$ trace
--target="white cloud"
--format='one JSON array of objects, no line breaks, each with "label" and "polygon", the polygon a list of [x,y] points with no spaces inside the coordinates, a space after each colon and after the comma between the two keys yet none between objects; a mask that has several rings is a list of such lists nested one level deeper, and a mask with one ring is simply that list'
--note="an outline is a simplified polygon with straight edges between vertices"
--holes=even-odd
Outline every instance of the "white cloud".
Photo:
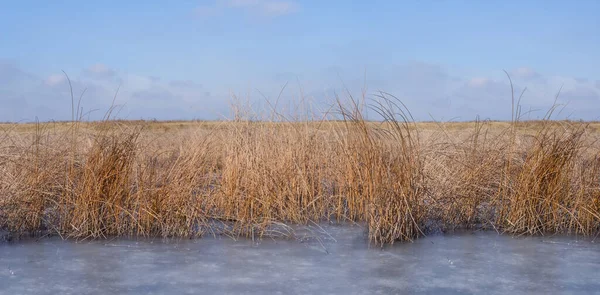
[{"label": "white cloud", "polygon": [[259,15],[266,17],[277,17],[292,14],[297,12],[300,10],[300,6],[297,2],[289,0],[217,0],[212,4],[199,6],[194,9],[194,14],[199,17],[212,17],[220,15],[228,10],[235,10],[250,14]]},{"label": "white cloud", "polygon": [[[85,91],[81,104],[84,113],[89,113],[89,119],[100,119],[111,105],[114,95],[120,86],[115,104],[120,108],[119,117],[125,119],[153,118],[162,119],[174,119],[215,118],[217,113],[222,113],[227,101],[225,96],[211,93],[202,88],[201,84],[191,80],[182,80],[164,81],[156,77],[120,73],[104,65],[98,64],[82,70],[79,75],[70,73],[70,78],[76,100]],[[28,73],[16,66],[4,66],[0,63],[0,104],[4,106],[0,112],[0,121],[30,121],[38,117],[41,121],[71,119],[71,102],[70,89],[64,73],[54,74],[44,78]]]},{"label": "white cloud", "polygon": [[468,86],[473,87],[482,87],[491,82],[492,81],[488,78],[482,77],[478,77],[474,78],[471,78],[467,83]]},{"label": "white cloud", "polygon": [[181,89],[197,89],[202,88],[202,85],[199,84],[191,80],[174,80],[169,82],[169,86]]},{"label": "white cloud", "polygon": [[35,79],[31,74],[27,73],[22,70],[15,64],[11,62],[0,59],[0,87],[5,86],[3,85],[9,86],[13,86],[17,83],[30,82]]},{"label": "white cloud", "polygon": [[101,79],[108,80],[112,79],[116,77],[116,71],[110,68],[107,65],[99,63],[91,66],[85,69],[83,73],[85,77],[96,79]]},{"label": "white cloud", "polygon": [[262,1],[256,0],[225,0],[219,2],[223,2],[226,6],[234,8],[238,8],[255,7],[260,5]]},{"label": "white cloud", "polygon": [[[230,100],[229,91],[240,94],[254,102],[264,103],[264,98],[252,89],[258,89],[271,99],[275,99],[285,82],[289,83],[278,106],[291,110],[300,93],[315,104],[315,109],[325,109],[335,93],[345,97],[344,83],[353,94],[359,96],[364,82],[364,69],[355,69],[340,67],[327,67],[315,72],[288,72],[257,77],[249,85],[247,81],[224,81],[218,84],[202,85],[201,81],[187,80],[174,80],[120,72],[105,65],[95,65],[70,75],[75,97],[87,89],[82,101],[85,112],[97,109],[89,118],[100,119],[111,103],[116,90],[120,86],[116,104],[124,106],[118,116],[125,119],[153,118],[162,119],[220,118],[220,114],[227,114]],[[510,119],[511,100],[509,80],[500,78],[503,74],[500,69],[493,79],[489,74],[474,72],[471,77],[455,77],[456,70],[451,71],[441,65],[418,62],[411,62],[404,64],[383,66],[370,68],[366,78],[368,94],[372,95],[381,90],[391,93],[407,105],[417,120],[428,120],[432,117],[439,120],[473,120],[477,114],[482,118],[501,119]],[[37,116],[42,120],[59,120],[70,119],[71,101],[68,84],[63,73],[44,77],[29,73],[17,66],[0,63],[0,103],[3,107],[0,113],[0,121],[32,120]],[[522,103],[524,112],[530,109],[541,110],[525,118],[535,119],[543,116],[545,111],[552,105],[556,92],[563,86],[558,102],[568,105],[563,113],[574,119],[598,119],[600,112],[600,91],[598,81],[539,74],[540,79],[528,79],[529,74],[512,76],[516,95],[527,87]],[[514,71],[526,74],[536,71]]]},{"label": "white cloud", "polygon": [[[459,68],[451,70],[443,65],[419,62],[410,62],[405,64],[372,66],[367,69],[366,85],[371,98],[380,89],[395,96],[408,106],[411,112],[417,120],[471,120],[478,116],[495,120],[506,120],[511,118],[511,84],[500,68],[494,75],[487,73],[468,72],[458,77],[457,72],[466,72]],[[600,113],[600,102],[592,103],[595,96],[589,90],[594,88],[593,82],[581,82],[584,80],[566,77],[546,76],[539,74],[539,78],[529,79],[511,74],[516,99],[526,87],[527,89],[521,100],[523,119],[540,119],[552,105],[557,91],[564,85],[563,92],[559,98],[558,103],[568,104],[567,109],[562,115],[570,114],[572,118],[595,119]],[[336,93],[344,98],[346,92],[342,83],[349,88],[350,92],[359,98],[365,81],[364,69],[330,66],[319,72],[307,73],[285,72],[271,78],[275,85],[290,81],[286,93],[292,96],[296,77],[303,77],[299,86],[303,88],[305,93],[315,101],[323,104],[323,109],[332,104],[331,99]],[[277,86],[273,86],[274,92],[270,97],[277,97]],[[536,71],[532,69],[520,74],[529,74]],[[575,87],[578,87],[577,91],[569,91]],[[508,73],[517,72],[513,70]]]},{"label": "white cloud", "polygon": [[107,66],[103,64],[95,64],[91,66],[86,70],[90,73],[104,75],[114,75],[115,73],[115,71]]},{"label": "white cloud", "polygon": [[261,9],[263,13],[269,16],[278,16],[290,14],[294,13],[299,11],[299,6],[297,3],[289,1],[269,1],[265,3]]},{"label": "white cloud", "polygon": [[584,85],[579,85],[576,87],[568,90],[562,93],[561,96],[567,99],[571,100],[582,101],[588,103],[600,103],[600,91],[588,86]]},{"label": "white cloud", "polygon": [[56,86],[61,84],[66,81],[66,76],[65,78],[64,74],[52,74],[45,79],[44,83],[49,86]]},{"label": "white cloud", "polygon": [[543,76],[537,72],[533,69],[529,67],[521,67],[514,70],[510,73],[513,77],[513,78],[518,79],[528,80],[535,79],[539,79]]},{"label": "white cloud", "polygon": [[101,74],[109,73],[113,73],[115,72],[106,66],[107,65],[101,64],[97,64],[90,66],[88,69],[89,72]]}]

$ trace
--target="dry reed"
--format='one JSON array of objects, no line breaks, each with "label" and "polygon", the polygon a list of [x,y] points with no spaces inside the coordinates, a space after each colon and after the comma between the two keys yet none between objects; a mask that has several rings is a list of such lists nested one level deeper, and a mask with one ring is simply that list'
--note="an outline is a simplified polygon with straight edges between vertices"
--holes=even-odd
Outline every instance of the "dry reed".
[{"label": "dry reed", "polygon": [[234,236],[261,237],[275,232],[288,224],[306,224],[327,221],[366,223],[370,241],[378,245],[412,240],[431,231],[461,228],[491,228],[516,234],[570,233],[592,235],[600,231],[600,153],[595,144],[598,134],[585,123],[547,120],[529,123],[516,120],[507,125],[478,121],[453,127],[452,123],[415,123],[404,105],[389,94],[380,93],[370,108],[384,119],[380,122],[366,121],[362,107],[368,100],[351,98],[347,104],[337,99],[336,114],[321,119],[309,118],[304,121],[265,119],[250,110],[229,122],[172,123],[111,121],[88,123],[75,120],[71,123],[37,123],[33,125],[3,125],[0,147],[0,228],[16,234],[35,233],[54,233],[66,238],[86,239],[113,236],[139,236],[190,237],[219,232]]}]

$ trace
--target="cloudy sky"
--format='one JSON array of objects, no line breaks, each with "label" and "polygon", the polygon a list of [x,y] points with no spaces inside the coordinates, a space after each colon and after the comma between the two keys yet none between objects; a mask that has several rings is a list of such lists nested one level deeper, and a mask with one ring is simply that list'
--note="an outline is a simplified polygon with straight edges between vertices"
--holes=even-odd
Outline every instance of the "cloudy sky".
[{"label": "cloudy sky", "polygon": [[303,97],[318,111],[325,110],[335,93],[344,94],[344,87],[357,96],[365,86],[369,96],[382,89],[400,98],[419,120],[471,120],[477,117],[503,120],[510,118],[510,87],[503,69],[510,73],[517,91],[527,88],[523,101],[523,110],[533,110],[525,118],[538,119],[552,103],[557,92],[562,88],[558,101],[565,106],[560,116],[575,119],[600,120],[600,1],[509,0],[471,1],[447,0],[410,1],[279,0],[93,1],[0,1],[0,121],[64,120],[71,118],[71,100],[64,72],[69,75],[76,96],[84,90],[82,107],[90,119],[100,119],[117,93],[118,117],[126,119],[227,119],[233,95],[251,102],[258,108],[265,105],[265,97],[273,102],[285,84],[279,108],[289,109]]}]

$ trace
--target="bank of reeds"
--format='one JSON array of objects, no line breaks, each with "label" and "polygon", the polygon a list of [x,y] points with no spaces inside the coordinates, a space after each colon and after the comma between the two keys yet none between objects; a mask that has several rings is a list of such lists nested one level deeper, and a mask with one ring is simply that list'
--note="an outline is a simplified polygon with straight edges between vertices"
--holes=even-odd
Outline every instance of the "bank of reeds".
[{"label": "bank of reeds", "polygon": [[[430,126],[413,121],[407,108],[398,99],[381,92],[375,100],[339,100],[330,115],[300,121],[287,120],[282,116],[259,117],[251,111],[228,122],[186,124],[185,128],[159,128],[160,122],[127,122],[106,120],[101,122],[35,123],[35,128],[19,129],[20,125],[6,125],[0,137],[0,229],[15,233],[57,234],[65,238],[81,239],[126,236],[191,237],[217,233],[254,238],[281,232],[288,224],[314,224],[322,221],[365,223],[371,242],[378,245],[412,240],[433,231],[463,228],[482,228],[517,234],[566,233],[592,235],[600,232],[600,151],[596,142],[598,135],[587,123],[545,120],[534,122],[512,121],[506,126],[487,121],[463,122],[460,128],[449,128],[454,123],[440,123]],[[365,120],[363,102],[370,102],[370,110],[384,120],[376,122]]]}]

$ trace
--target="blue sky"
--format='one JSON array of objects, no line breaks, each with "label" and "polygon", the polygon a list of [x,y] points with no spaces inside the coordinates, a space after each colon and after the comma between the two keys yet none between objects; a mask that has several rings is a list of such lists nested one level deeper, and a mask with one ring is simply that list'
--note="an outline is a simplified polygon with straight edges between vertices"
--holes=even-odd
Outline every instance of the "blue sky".
[{"label": "blue sky", "polygon": [[556,92],[562,87],[559,102],[566,104],[561,116],[576,119],[600,120],[600,1],[590,0],[566,1],[474,1],[431,0],[427,1],[328,1],[274,0],[150,1],[23,1],[0,2],[0,121],[62,120],[70,118],[71,108],[67,85],[61,70],[68,72],[77,94],[87,88],[83,105],[92,119],[100,117],[110,104],[116,89],[120,86],[117,103],[123,106],[118,116],[128,119],[211,119],[228,117],[232,93],[259,106],[264,105],[263,94],[273,101],[287,81],[282,100],[298,102],[301,95],[318,109],[323,109],[344,86],[358,96],[366,81],[368,95],[383,90],[400,97],[419,120],[471,120],[477,116],[494,119],[510,119],[510,88],[503,69],[510,73],[517,90],[525,88],[524,109],[540,110],[527,116],[537,118],[553,103]]}]

